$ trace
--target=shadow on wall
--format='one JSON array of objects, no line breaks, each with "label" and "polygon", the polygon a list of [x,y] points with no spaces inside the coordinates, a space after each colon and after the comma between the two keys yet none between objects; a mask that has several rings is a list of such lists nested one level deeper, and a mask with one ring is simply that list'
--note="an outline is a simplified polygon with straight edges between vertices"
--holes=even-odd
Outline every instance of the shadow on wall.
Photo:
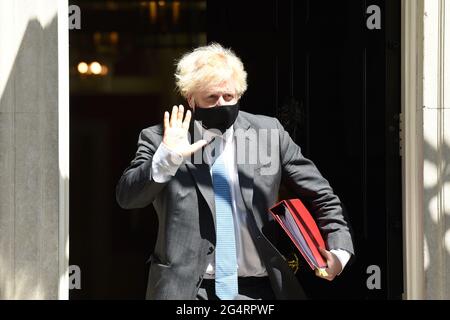
[{"label": "shadow on wall", "polygon": [[[29,20],[6,82],[6,86],[0,97],[0,269],[0,299],[58,299],[59,267],[58,241],[59,237],[58,199],[59,187],[58,154],[58,39],[57,15],[45,27],[35,18]],[[10,43],[6,43],[5,49],[11,50]]]},{"label": "shadow on wall", "polygon": [[429,143],[425,139],[424,146],[424,153],[425,171],[431,171],[437,175],[433,177],[424,177],[424,218],[424,261],[425,275],[427,279],[426,286],[427,298],[436,299],[448,298],[449,294],[448,281],[446,280],[449,269],[448,263],[450,256],[450,220],[448,216],[450,213],[445,205],[445,191],[445,187],[450,184],[450,146],[444,142],[441,146],[442,150],[438,151]]}]

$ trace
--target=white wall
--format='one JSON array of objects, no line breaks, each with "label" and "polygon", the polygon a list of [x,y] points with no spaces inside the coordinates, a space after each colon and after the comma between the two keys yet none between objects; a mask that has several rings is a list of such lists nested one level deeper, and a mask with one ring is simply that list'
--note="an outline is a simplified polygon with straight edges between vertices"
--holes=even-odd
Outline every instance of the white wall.
[{"label": "white wall", "polygon": [[47,299],[66,298],[67,294],[60,290],[60,282],[66,274],[67,256],[64,250],[66,237],[61,235],[66,231],[67,222],[59,207],[66,204],[60,201],[60,153],[59,142],[60,132],[59,123],[62,109],[68,109],[68,104],[61,106],[64,96],[68,96],[68,86],[61,86],[60,81],[67,67],[66,60],[62,59],[63,65],[58,65],[59,55],[59,46],[68,47],[67,37],[61,35],[62,26],[68,16],[62,16],[58,24],[58,11],[61,5],[67,6],[67,2],[59,0],[24,0],[18,1],[0,0],[0,299]]},{"label": "white wall", "polygon": [[424,218],[424,259],[425,281],[425,297],[429,299],[450,299],[450,2],[443,0],[424,0],[424,56],[423,79],[423,107],[424,161],[423,173],[424,181],[424,200],[423,204]]}]

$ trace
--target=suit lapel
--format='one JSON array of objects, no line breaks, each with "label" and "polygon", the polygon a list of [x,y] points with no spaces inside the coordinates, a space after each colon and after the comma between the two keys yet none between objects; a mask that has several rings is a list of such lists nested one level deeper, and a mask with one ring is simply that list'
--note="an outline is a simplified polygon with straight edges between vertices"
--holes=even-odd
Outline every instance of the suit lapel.
[{"label": "suit lapel", "polygon": [[[209,167],[203,159],[203,153],[204,147],[192,155],[190,160],[187,160],[185,164],[191,173],[196,183],[199,190],[206,202],[211,212],[213,217],[214,224],[215,226],[215,205],[214,194],[211,175],[210,172]],[[202,134],[197,126],[194,125],[194,120],[191,120],[189,131],[190,135],[189,139],[191,144],[197,141],[202,139]]]},{"label": "suit lapel", "polygon": [[[195,181],[200,192],[208,205],[213,217],[214,224],[216,224],[215,211],[215,201],[212,180],[209,167],[203,160],[203,148],[192,155],[189,161],[188,159],[185,164],[190,171]],[[245,160],[244,163],[239,163],[237,156],[237,147],[238,139],[234,138],[235,150],[235,154],[239,181],[240,187],[245,205],[250,212],[254,212],[253,207],[253,190],[254,188],[253,181],[256,164],[252,164]],[[241,130],[244,134],[246,142],[250,139],[246,134],[251,127],[250,123],[239,113],[239,114],[234,124],[234,131]],[[189,131],[190,133],[190,142],[194,143],[202,138],[202,134],[192,120]],[[255,217],[256,222],[261,229],[262,223],[258,217]],[[245,152],[248,153],[248,146],[246,143]]]},{"label": "suit lapel", "polygon": [[[243,161],[238,161],[238,149],[237,144],[240,139],[235,139],[235,154],[240,187],[242,195],[245,205],[251,214],[254,216],[257,223],[260,228],[263,226],[259,218],[254,215],[253,204],[254,182],[254,172],[257,164],[253,164],[248,161],[244,161],[243,163],[239,163]],[[248,143],[250,143],[249,135],[248,134],[248,130],[251,129],[251,124],[241,115],[239,115],[234,125],[235,133],[239,130],[241,130],[245,138],[245,152],[246,156],[250,157],[249,152],[249,148]]]}]

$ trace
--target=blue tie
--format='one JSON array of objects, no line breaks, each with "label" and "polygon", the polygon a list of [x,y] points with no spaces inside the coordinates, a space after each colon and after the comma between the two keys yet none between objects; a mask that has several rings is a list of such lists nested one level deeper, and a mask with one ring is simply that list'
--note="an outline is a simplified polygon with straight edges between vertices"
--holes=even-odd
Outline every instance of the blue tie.
[{"label": "blue tie", "polygon": [[237,261],[236,252],[235,233],[233,220],[230,183],[223,160],[223,153],[215,161],[212,167],[212,177],[215,197],[216,219],[216,241],[215,264],[215,285],[216,295],[222,300],[231,300],[235,298],[238,293],[237,270]]}]

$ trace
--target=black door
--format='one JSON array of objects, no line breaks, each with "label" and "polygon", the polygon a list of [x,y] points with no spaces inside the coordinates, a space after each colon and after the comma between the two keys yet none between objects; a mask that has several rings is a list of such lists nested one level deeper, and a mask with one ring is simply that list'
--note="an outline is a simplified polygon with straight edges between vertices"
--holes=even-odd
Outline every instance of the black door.
[{"label": "black door", "polygon": [[[317,1],[270,0],[264,1],[233,1],[208,1],[207,10],[208,42],[215,41],[232,48],[242,59],[248,73],[249,88],[242,100],[243,109],[250,112],[277,116],[302,148],[304,154],[313,160],[343,202],[353,228],[357,257],[336,280],[330,283],[317,278],[306,268],[297,274],[311,298],[323,298],[400,299],[403,291],[402,258],[401,167],[399,148],[400,78],[400,0],[370,1],[361,0]],[[369,29],[366,24],[373,11],[367,12],[369,5],[376,5],[380,9],[381,29]]]}]

